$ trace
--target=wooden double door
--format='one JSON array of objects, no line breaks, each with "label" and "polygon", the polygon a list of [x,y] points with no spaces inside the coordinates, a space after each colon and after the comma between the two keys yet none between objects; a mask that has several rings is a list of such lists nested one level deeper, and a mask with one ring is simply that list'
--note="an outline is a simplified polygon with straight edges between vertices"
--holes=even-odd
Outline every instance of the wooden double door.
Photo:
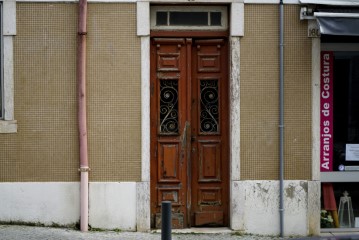
[{"label": "wooden double door", "polygon": [[228,206],[229,198],[229,157],[228,153],[229,129],[228,102],[229,98],[228,77],[228,50],[227,39],[166,38],[152,38],[151,43],[151,82],[150,87],[151,101],[151,225],[155,228],[161,228],[161,201],[172,201],[172,228],[186,228],[192,226],[228,226],[229,218]]}]

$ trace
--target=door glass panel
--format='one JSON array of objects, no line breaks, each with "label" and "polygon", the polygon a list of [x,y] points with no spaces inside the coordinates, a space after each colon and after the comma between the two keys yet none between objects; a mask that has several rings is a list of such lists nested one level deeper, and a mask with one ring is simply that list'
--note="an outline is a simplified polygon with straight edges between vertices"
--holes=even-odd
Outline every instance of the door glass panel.
[{"label": "door glass panel", "polygon": [[174,25],[193,26],[195,25],[200,26],[207,26],[208,24],[208,13],[206,12],[170,12],[170,25]]},{"label": "door glass panel", "polygon": [[211,12],[210,15],[210,25],[213,26],[221,26],[221,19],[222,13],[220,12]]},{"label": "door glass panel", "polygon": [[160,109],[159,113],[160,117],[160,134],[178,134],[179,125],[178,120],[178,80],[160,80]]},{"label": "door glass panel", "polygon": [[157,12],[156,15],[156,25],[159,26],[163,26],[168,24],[167,21],[167,12]]},{"label": "door glass panel", "polygon": [[150,15],[151,31],[156,29],[161,30],[196,30],[224,30],[228,29],[228,6],[176,6],[168,5],[170,6],[151,6]]},{"label": "door glass panel", "polygon": [[219,133],[219,124],[218,122],[219,118],[219,114],[218,85],[218,80],[201,80],[200,83],[200,133]]}]

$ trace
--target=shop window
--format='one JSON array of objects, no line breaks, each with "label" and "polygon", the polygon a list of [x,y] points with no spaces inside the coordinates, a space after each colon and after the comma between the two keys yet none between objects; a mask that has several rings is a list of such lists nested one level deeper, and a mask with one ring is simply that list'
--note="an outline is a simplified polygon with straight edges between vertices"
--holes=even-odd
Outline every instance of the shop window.
[{"label": "shop window", "polygon": [[334,55],[334,84],[333,88],[334,92],[333,98],[334,118],[334,139],[334,151],[333,170],[338,171],[355,171],[359,170],[359,88],[359,53],[349,53],[341,52]]},{"label": "shop window", "polygon": [[322,183],[321,206],[321,228],[359,228],[359,188],[358,190],[359,183],[347,182],[336,182],[334,183]]},{"label": "shop window", "polygon": [[321,173],[322,187],[321,202],[322,206],[321,219],[321,228],[359,228],[359,110],[359,44],[331,43],[326,45],[325,49],[321,54],[321,130],[321,139],[320,143],[321,159]]}]

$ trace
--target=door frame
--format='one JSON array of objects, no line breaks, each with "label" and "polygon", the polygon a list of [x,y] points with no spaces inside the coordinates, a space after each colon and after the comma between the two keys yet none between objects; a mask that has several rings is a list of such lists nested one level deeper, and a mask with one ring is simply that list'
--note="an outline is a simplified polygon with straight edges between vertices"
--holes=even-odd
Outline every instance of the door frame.
[{"label": "door frame", "polygon": [[[244,196],[240,194],[242,192],[240,183],[240,73],[240,39],[244,34],[244,3],[240,3],[235,0],[214,0],[210,3],[222,5],[228,3],[230,11],[228,43],[229,51],[229,127],[229,167],[230,171],[229,182],[229,227],[233,229],[241,229],[243,224],[241,217],[241,206],[235,203]],[[137,183],[137,211],[136,218],[138,231],[146,231],[150,230],[151,215],[150,204],[150,37],[150,2],[156,1],[150,0],[145,2],[137,2],[137,35],[141,40],[141,132],[141,181]],[[166,0],[166,4],[179,3],[183,3],[183,1],[175,1],[167,2]],[[233,22],[237,24],[230,24]]]}]

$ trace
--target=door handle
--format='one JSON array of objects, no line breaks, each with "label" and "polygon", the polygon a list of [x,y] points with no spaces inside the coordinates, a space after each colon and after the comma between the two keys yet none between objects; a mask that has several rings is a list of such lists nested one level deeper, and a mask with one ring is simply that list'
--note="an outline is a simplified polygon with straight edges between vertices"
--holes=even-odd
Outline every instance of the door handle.
[{"label": "door handle", "polygon": [[186,148],[187,143],[187,139],[188,135],[187,137],[189,126],[190,128],[190,123],[187,121],[186,121],[182,136],[181,143],[182,146],[181,147],[182,149]]},{"label": "door handle", "polygon": [[186,144],[187,146],[188,129],[190,129],[190,124],[187,120],[185,124],[185,125],[181,138],[181,164],[183,164],[183,160],[184,162],[187,147]]}]

